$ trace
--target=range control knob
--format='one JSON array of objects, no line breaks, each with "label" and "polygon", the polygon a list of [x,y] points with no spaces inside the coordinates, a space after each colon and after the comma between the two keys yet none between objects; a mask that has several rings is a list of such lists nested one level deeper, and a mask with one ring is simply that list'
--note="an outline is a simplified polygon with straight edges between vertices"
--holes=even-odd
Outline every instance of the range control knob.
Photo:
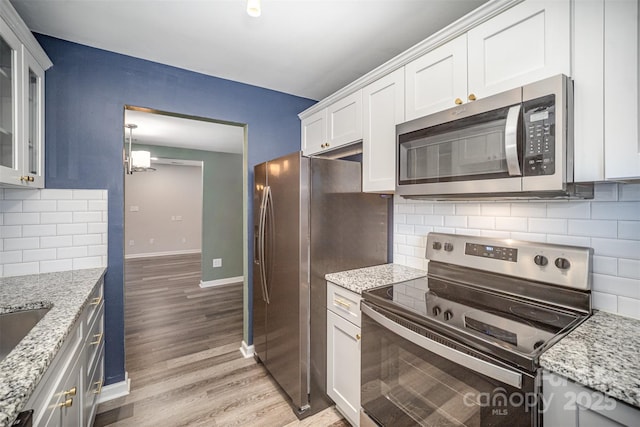
[{"label": "range control knob", "polygon": [[558,269],[565,270],[569,269],[570,268],[570,264],[569,260],[565,258],[560,257],[555,259],[555,265]]},{"label": "range control knob", "polygon": [[444,319],[445,321],[449,321],[453,316],[453,314],[450,310],[446,310],[444,313]]},{"label": "range control knob", "polygon": [[449,252],[453,251],[453,244],[447,242],[447,243],[444,244],[444,250],[448,252]]},{"label": "range control knob", "polygon": [[441,242],[437,241],[433,243],[432,248],[435,250],[439,250],[443,247],[442,246]]},{"label": "range control knob", "polygon": [[539,266],[545,266],[548,264],[548,260],[546,256],[542,255],[536,255],[534,258],[534,263]]},{"label": "range control knob", "polygon": [[441,310],[439,306],[434,306],[432,310],[433,315],[437,317],[441,312]]}]

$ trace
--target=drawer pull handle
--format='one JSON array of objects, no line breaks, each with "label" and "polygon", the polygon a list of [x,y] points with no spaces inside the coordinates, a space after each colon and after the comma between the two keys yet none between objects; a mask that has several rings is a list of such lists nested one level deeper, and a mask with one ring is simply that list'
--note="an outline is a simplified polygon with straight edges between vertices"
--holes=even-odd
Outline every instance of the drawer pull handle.
[{"label": "drawer pull handle", "polygon": [[61,408],[67,408],[72,407],[73,403],[73,399],[72,398],[68,398],[63,402],[58,405]]},{"label": "drawer pull handle", "polygon": [[334,298],[334,302],[339,305],[347,309],[349,309],[351,306],[351,304],[340,299],[336,298],[335,300]]},{"label": "drawer pull handle", "polygon": [[93,298],[90,304],[91,305],[99,305],[102,301],[102,296],[98,296],[100,297]]},{"label": "drawer pull handle", "polygon": [[62,394],[65,396],[75,396],[77,392],[77,388],[75,386]]},{"label": "drawer pull handle", "polygon": [[34,177],[32,176],[21,176],[20,179],[22,181],[30,182],[34,182]]},{"label": "drawer pull handle", "polygon": [[104,379],[100,379],[102,380],[96,381],[94,384],[98,387],[96,388],[98,389],[94,390],[94,394],[100,394],[102,390]]},{"label": "drawer pull handle", "polygon": [[93,336],[95,339],[95,341],[93,341],[89,344],[94,345],[99,345],[103,337],[103,333],[102,332],[98,334],[94,334]]}]

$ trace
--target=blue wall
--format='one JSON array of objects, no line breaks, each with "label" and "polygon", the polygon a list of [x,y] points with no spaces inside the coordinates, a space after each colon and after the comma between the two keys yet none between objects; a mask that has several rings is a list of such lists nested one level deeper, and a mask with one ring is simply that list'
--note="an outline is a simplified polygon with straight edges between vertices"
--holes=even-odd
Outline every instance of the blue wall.
[{"label": "blue wall", "polygon": [[[248,128],[249,201],[247,201],[250,213],[254,164],[297,150],[300,146],[300,125],[297,114],[312,105],[314,101],[231,81],[211,77],[139,59],[88,47],[41,35],[35,35],[55,65],[46,72],[46,188],[109,189],[109,261],[105,284],[106,324],[106,385],[124,380],[123,239],[123,174],[122,161],[124,104],[247,124]],[[253,249],[249,223],[249,251]]]}]

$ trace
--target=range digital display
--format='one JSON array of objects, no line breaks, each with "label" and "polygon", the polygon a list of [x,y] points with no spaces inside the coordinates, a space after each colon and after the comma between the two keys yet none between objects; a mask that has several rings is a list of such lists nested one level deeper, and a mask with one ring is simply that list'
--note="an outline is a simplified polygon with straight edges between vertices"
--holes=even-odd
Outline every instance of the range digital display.
[{"label": "range digital display", "polygon": [[518,249],[514,248],[502,247],[497,246],[483,245],[471,243],[466,243],[465,248],[465,254],[507,261],[517,262]]}]

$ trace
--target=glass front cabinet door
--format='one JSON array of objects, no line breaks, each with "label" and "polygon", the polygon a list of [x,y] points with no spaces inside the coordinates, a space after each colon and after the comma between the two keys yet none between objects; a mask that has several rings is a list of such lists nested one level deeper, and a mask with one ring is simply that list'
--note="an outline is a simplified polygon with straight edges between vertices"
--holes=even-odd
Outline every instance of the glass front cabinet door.
[{"label": "glass front cabinet door", "polygon": [[44,93],[45,69],[53,65],[29,30],[9,3],[1,2],[0,7],[0,187],[44,188]]}]

